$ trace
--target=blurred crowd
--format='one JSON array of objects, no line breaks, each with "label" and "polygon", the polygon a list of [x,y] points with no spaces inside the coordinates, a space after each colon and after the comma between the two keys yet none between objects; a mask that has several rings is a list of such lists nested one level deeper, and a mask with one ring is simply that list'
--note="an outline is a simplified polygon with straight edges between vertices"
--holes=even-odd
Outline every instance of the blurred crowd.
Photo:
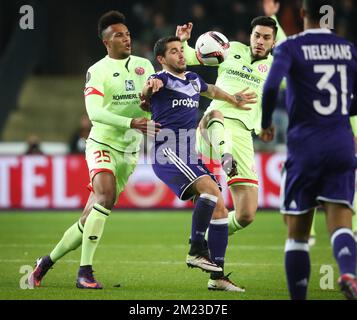
[{"label": "blurred crowd", "polygon": [[[173,34],[177,24],[183,24],[190,21],[194,24],[190,45],[193,46],[198,36],[209,30],[216,30],[222,32],[232,41],[239,41],[249,45],[250,29],[250,21],[258,15],[263,15],[262,0],[241,1],[222,0],[218,1],[185,1],[185,15],[175,15],[169,14],[171,8],[163,5],[161,0],[150,4],[145,1],[135,3],[127,16],[131,20],[136,21],[133,33],[133,46],[136,54],[150,59],[157,68],[152,52],[153,45],[158,38]],[[357,26],[355,22],[357,18],[357,0],[341,0],[337,2],[335,23],[335,32],[357,44]],[[276,128],[276,135],[273,142],[266,144],[255,138],[255,146],[257,150],[266,151],[277,151],[285,149],[286,133],[288,121],[284,106],[284,93],[282,93],[279,100],[279,105],[274,115],[274,121]],[[302,21],[299,14],[302,0],[291,0],[289,1],[280,1],[280,10],[278,14],[279,21],[287,35],[297,34],[303,30]],[[215,82],[215,73],[207,68],[191,67],[194,71],[199,72],[207,82]],[[209,100],[204,100],[200,107],[201,112],[209,105]]]},{"label": "blurred crowd", "polygon": [[[193,46],[199,35],[209,30],[216,30],[222,32],[232,41],[239,41],[249,45],[250,23],[253,18],[264,13],[261,0],[252,0],[248,1],[238,0],[184,0],[143,0],[133,1],[125,0],[121,1],[113,0],[87,2],[83,0],[69,2],[63,8],[63,19],[58,20],[49,2],[46,15],[48,26],[48,30],[44,44],[47,52],[35,63],[34,74],[39,75],[49,75],[84,74],[88,67],[103,56],[105,52],[96,35],[96,22],[101,13],[114,9],[124,12],[132,35],[133,54],[147,58],[152,61],[155,67],[160,68],[153,57],[152,48],[157,39],[175,33],[176,26],[191,21],[194,25],[190,45]],[[338,0],[335,8],[336,12],[334,27],[336,33],[357,44],[357,0]],[[278,19],[286,34],[291,35],[302,31],[303,27],[299,14],[302,0],[281,0]],[[255,138],[256,150],[273,151],[284,148],[287,117],[284,108],[284,92],[280,97],[278,110],[275,114],[276,137],[273,143],[265,144]],[[69,150],[73,153],[84,151],[85,139],[89,132],[90,126],[88,119],[78,119],[79,127],[69,142]],[[10,41],[11,30],[10,23],[5,24],[6,16],[2,16],[0,11],[0,17],[4,17],[0,23],[4,28],[0,29],[0,52]],[[216,79],[216,69],[199,66],[188,69],[199,73],[207,83],[214,83]],[[29,144],[34,146],[29,152],[38,153],[38,140],[31,137]],[[207,98],[202,98],[200,108],[201,115],[210,102]],[[9,10],[10,2],[0,2],[0,7]],[[62,38],[63,34],[70,34],[73,36]],[[86,9],[85,14],[81,14],[85,3]],[[17,15],[12,17],[15,22]],[[56,20],[56,24],[49,23]],[[64,39],[59,41],[53,39]]]},{"label": "blurred crowd", "polygon": [[[230,40],[236,40],[244,43],[249,44],[250,26],[250,22],[255,16],[264,14],[262,7],[262,1],[258,0],[246,1],[233,1],[229,0],[211,1],[195,1],[184,1],[185,5],[185,10],[179,14],[171,14],[169,10],[175,7],[175,1],[166,3],[162,1],[154,1],[149,3],[146,1],[135,2],[127,15],[129,21],[135,21],[135,24],[130,24],[133,34],[134,44],[134,48],[137,54],[145,57],[153,61],[152,50],[153,45],[158,38],[169,35],[175,32],[176,25],[185,23],[189,21],[194,23],[192,38],[193,44],[199,35],[209,30],[215,30],[220,31],[226,35]],[[357,44],[357,24],[355,23],[357,16],[357,0],[341,0],[337,1],[335,24],[335,32]],[[280,10],[278,16],[280,22],[286,34],[289,35],[301,32],[303,27],[299,14],[299,10],[301,6],[301,0],[294,0],[284,1],[280,1]]]}]

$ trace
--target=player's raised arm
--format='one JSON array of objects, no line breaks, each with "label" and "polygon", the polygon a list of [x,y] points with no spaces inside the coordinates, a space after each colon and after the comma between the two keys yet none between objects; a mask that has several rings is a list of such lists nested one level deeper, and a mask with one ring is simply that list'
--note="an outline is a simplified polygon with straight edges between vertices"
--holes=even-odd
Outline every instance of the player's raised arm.
[{"label": "player's raised arm", "polygon": [[214,85],[208,83],[208,87],[207,91],[201,92],[201,95],[205,96],[211,99],[222,100],[223,100],[233,105],[237,108],[243,110],[251,110],[251,108],[244,105],[249,104],[253,104],[257,102],[256,100],[255,100],[257,96],[254,92],[250,92],[246,93],[245,92],[248,88],[245,89],[233,95],[230,94],[224,91],[218,87]]},{"label": "player's raised arm", "polygon": [[278,30],[277,29],[276,41],[277,43],[285,39],[286,39],[286,35],[284,31],[279,23],[277,18],[276,15],[278,12],[280,8],[280,4],[278,1],[272,0],[263,0],[263,6],[264,14],[269,17],[273,18],[276,22]]},{"label": "player's raised arm", "polygon": [[195,49],[189,46],[187,41],[191,38],[191,34],[193,26],[193,23],[189,22],[189,23],[182,25],[178,25],[176,29],[176,34],[180,39],[182,43],[184,50],[184,54],[187,65],[200,65],[200,63],[198,59],[197,58]]}]

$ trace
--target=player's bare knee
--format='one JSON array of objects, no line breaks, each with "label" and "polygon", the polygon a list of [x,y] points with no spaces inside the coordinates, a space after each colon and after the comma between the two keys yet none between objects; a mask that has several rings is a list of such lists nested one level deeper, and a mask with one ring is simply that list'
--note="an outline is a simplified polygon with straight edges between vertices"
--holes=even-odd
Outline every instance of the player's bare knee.
[{"label": "player's bare knee", "polygon": [[202,190],[201,194],[208,194],[214,196],[218,198],[220,195],[220,191],[218,187],[219,186],[216,186],[213,182],[212,185],[208,185]]},{"label": "player's bare knee", "polygon": [[249,209],[242,212],[236,213],[236,217],[239,222],[239,224],[245,227],[251,224],[254,220],[256,211],[252,209],[249,210]]},{"label": "player's bare knee", "polygon": [[96,194],[96,203],[97,203],[107,209],[111,210],[113,207],[115,203],[116,198],[115,191],[113,190],[106,190],[108,191],[98,194]]},{"label": "player's bare knee", "polygon": [[245,227],[251,224],[254,220],[254,218],[250,217],[242,217],[239,219],[239,223],[244,227]]}]

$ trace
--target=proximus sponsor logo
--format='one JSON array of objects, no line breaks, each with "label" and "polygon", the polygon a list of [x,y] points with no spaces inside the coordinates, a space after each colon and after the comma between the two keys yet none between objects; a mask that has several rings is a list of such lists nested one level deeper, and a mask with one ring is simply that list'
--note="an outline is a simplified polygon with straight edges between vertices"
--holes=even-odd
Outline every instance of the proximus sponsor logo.
[{"label": "proximus sponsor logo", "polygon": [[199,104],[199,102],[194,100],[191,98],[187,98],[185,99],[174,99],[172,102],[172,108],[174,108],[178,106],[182,106],[192,108],[198,108]]}]

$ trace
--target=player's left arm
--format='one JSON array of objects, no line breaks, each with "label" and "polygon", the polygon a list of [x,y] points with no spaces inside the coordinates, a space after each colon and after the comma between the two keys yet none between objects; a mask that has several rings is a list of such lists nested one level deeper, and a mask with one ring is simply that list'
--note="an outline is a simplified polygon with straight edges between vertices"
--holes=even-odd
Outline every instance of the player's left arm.
[{"label": "player's left arm", "polygon": [[[265,15],[270,17],[276,21],[277,29],[278,27],[277,32],[275,40],[277,45],[278,44],[287,38],[287,37],[283,29],[278,20],[276,15],[279,11],[280,7],[280,3],[278,1],[274,0],[263,0],[263,7],[264,13]],[[282,90],[286,89],[286,79],[284,78],[281,83],[280,85],[280,89]]]},{"label": "player's left arm", "polygon": [[286,76],[289,71],[292,61],[291,56],[288,51],[288,47],[286,42],[282,43],[284,44],[279,45],[276,49],[273,62],[268,77],[265,82],[263,91],[262,104],[262,131],[260,137],[263,141],[268,142],[273,139],[274,131],[272,124],[272,115],[275,108],[278,96],[280,84],[284,76]]},{"label": "player's left arm", "polygon": [[251,92],[245,93],[245,91],[249,89],[247,88],[233,95],[226,92],[215,85],[211,84],[207,84],[207,90],[201,92],[201,95],[211,99],[222,100],[227,102],[233,105],[237,108],[243,110],[250,110],[252,109],[244,105],[248,104],[253,104],[257,102],[256,99],[257,96],[255,92]]}]

